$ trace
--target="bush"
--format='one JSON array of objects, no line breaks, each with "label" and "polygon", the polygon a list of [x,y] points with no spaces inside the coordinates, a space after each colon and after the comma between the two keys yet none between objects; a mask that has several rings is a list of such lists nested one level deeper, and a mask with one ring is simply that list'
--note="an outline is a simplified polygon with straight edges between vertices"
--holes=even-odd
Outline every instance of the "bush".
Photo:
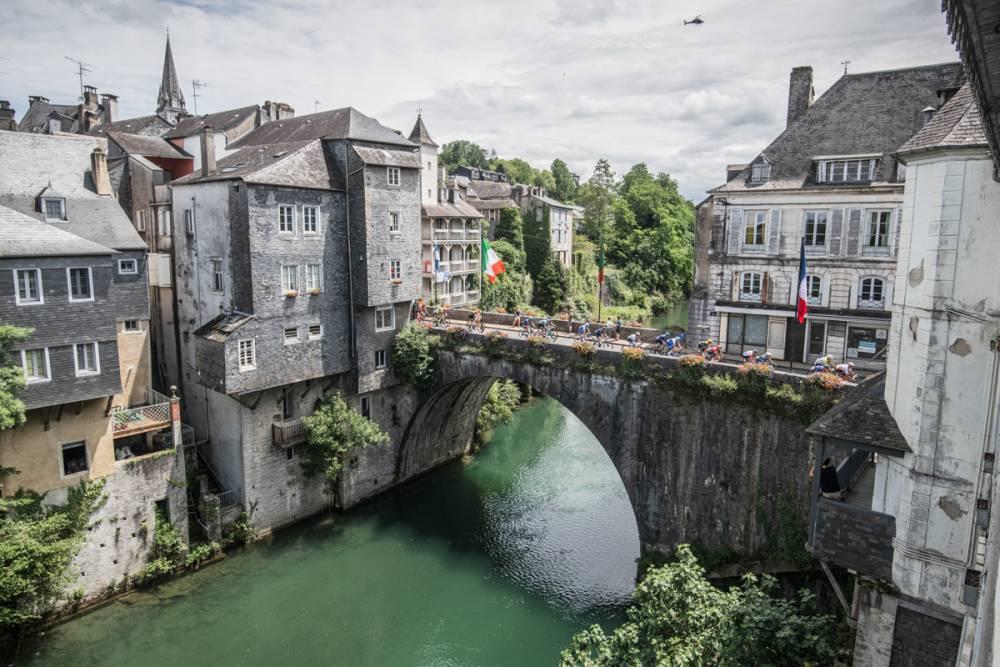
[{"label": "bush", "polygon": [[339,394],[331,394],[323,399],[317,410],[311,415],[302,419],[307,436],[305,444],[301,449],[302,455],[301,466],[307,477],[323,472],[327,483],[328,491],[332,489],[347,456],[352,451],[357,449],[388,444],[389,436],[377,424],[353,410]]},{"label": "bush", "polygon": [[411,321],[396,335],[392,350],[392,365],[396,374],[418,387],[426,387],[431,383],[434,373],[428,329]]},{"label": "bush", "polygon": [[738,390],[738,384],[735,379],[727,375],[706,375],[701,378],[701,383],[706,389],[711,396],[719,398],[735,394]]},{"label": "bush", "polygon": [[741,389],[749,395],[758,396],[764,396],[774,371],[769,365],[746,362],[740,365],[738,369],[739,377],[739,382]]},{"label": "bush", "polygon": [[527,342],[530,347],[535,348],[546,348],[547,344],[546,338],[542,336],[533,335],[528,337]]},{"label": "bush", "polygon": [[583,342],[574,342],[572,345],[572,349],[581,357],[588,359],[593,357],[595,352],[594,344]]},{"label": "bush", "polygon": [[839,389],[843,383],[842,379],[835,373],[831,372],[821,372],[817,373],[813,373],[807,376],[805,381],[808,386],[825,391],[831,391]]},{"label": "bush", "polygon": [[642,375],[645,369],[645,352],[640,348],[627,347],[622,350],[622,357],[623,359],[621,367],[622,372],[625,376],[632,377],[637,377]]},{"label": "bush", "polygon": [[664,316],[668,314],[673,305],[671,301],[662,295],[656,294],[650,299],[650,311],[653,316]]},{"label": "bush", "polygon": [[491,386],[476,418],[476,427],[475,434],[477,443],[485,442],[488,433],[495,429],[498,425],[509,422],[513,415],[513,411],[519,404],[521,400],[521,392],[516,382],[509,380],[498,380]]}]

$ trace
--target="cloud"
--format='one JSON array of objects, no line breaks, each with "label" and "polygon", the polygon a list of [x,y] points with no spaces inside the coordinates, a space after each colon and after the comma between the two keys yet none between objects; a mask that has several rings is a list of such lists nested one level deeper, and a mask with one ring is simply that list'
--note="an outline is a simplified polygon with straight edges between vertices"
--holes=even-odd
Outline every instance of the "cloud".
[{"label": "cloud", "polygon": [[[165,27],[169,26],[178,71],[190,108],[192,79],[208,82],[197,102],[201,113],[271,100],[289,101],[300,113],[351,105],[395,128],[409,131],[419,106],[435,140],[470,139],[505,156],[520,156],[542,168],[559,156],[586,179],[598,157],[608,158],[619,174],[641,160],[653,170],[672,173],[686,196],[696,199],[722,179],[726,163],[751,160],[783,129],[788,74],[793,66],[813,64],[820,94],[842,73],[841,60],[850,59],[855,72],[957,60],[937,0],[844,0],[839,3],[806,3],[796,0],[747,3],[740,0],[702,0],[696,11],[657,0],[517,0],[455,4],[446,0],[359,2],[348,0],[272,0],[266,3],[228,0],[116,0],[82,4],[65,0],[6,0],[1,28],[0,99],[9,99],[22,114],[29,95],[41,94],[55,101],[73,101],[78,93],[77,74],[64,56],[79,58],[95,66],[87,82],[119,95],[122,117],[152,113],[159,84]],[[693,13],[702,13],[703,26],[682,26]]]}]

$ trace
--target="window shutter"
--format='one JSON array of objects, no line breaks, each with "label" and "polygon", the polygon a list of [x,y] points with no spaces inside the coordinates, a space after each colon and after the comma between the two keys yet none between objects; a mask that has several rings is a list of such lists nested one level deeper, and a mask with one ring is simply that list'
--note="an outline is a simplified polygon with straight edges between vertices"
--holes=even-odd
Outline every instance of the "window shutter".
[{"label": "window shutter", "polygon": [[893,257],[898,256],[899,245],[901,236],[902,216],[901,208],[896,208],[894,214],[894,223],[895,227],[893,236],[892,237],[892,246],[891,253]]},{"label": "window shutter", "polygon": [[741,246],[743,230],[743,209],[731,209],[728,233],[727,254],[733,256],[738,254]]},{"label": "window shutter", "polygon": [[765,305],[768,301],[769,285],[769,276],[768,272],[764,272],[762,276],[761,287],[761,303]]},{"label": "window shutter", "polygon": [[826,169],[827,163],[822,161],[818,163],[817,174],[817,182],[821,183],[826,181]]},{"label": "window shutter", "polygon": [[844,209],[833,209],[830,219],[829,242],[829,254],[835,256],[842,254],[842,241],[844,226],[844,221],[845,213]]},{"label": "window shutter", "polygon": [[734,270],[731,281],[730,299],[734,301],[739,300],[739,293],[740,287],[739,283],[740,273]]},{"label": "window shutter", "polygon": [[842,246],[847,250],[841,254],[849,256],[856,256],[860,254],[861,229],[862,213],[862,209],[850,209],[849,214],[849,220],[846,245]]},{"label": "window shutter", "polygon": [[767,253],[771,255],[778,255],[780,252],[780,243],[781,239],[780,235],[781,219],[781,209],[771,209],[769,213],[768,234]]}]

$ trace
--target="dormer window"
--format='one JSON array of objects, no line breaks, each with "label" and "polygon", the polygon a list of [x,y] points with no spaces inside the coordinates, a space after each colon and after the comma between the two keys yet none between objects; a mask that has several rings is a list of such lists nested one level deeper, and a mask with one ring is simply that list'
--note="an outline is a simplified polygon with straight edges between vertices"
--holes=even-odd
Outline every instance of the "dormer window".
[{"label": "dormer window", "polygon": [[65,203],[65,199],[61,198],[42,198],[42,210],[46,221],[57,221],[61,222],[66,220]]},{"label": "dormer window", "polygon": [[869,182],[874,180],[878,165],[878,157],[872,157],[852,159],[817,159],[817,183],[846,183]]},{"label": "dormer window", "polygon": [[765,157],[761,156],[751,165],[751,184],[759,184],[767,182],[769,180],[771,171],[771,164]]}]

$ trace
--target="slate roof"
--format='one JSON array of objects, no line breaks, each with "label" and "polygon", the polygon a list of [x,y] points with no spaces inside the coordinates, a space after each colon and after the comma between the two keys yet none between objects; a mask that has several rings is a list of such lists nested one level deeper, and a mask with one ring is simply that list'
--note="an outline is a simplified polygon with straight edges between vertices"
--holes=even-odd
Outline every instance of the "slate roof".
[{"label": "slate roof", "polygon": [[420,157],[417,153],[383,149],[354,146],[353,148],[358,157],[367,164],[372,165],[397,166],[399,167],[421,169]]},{"label": "slate roof", "polygon": [[158,110],[168,109],[185,109],[185,99],[178,78],[172,55],[172,51],[168,34],[166,44],[162,76],[158,96]]},{"label": "slate roof", "polygon": [[479,210],[488,210],[510,208],[517,208],[517,203],[513,200],[508,198],[483,200],[470,198],[469,203],[476,207]]},{"label": "slate roof", "polygon": [[[18,124],[18,132],[46,133],[50,113],[55,112],[73,121],[77,113],[77,105],[63,105],[38,101],[31,104]],[[68,130],[71,128],[63,128]]]},{"label": "slate roof", "polygon": [[116,132],[109,132],[107,136],[125,152],[131,155],[138,156],[174,159],[192,159],[191,155],[173,144],[160,137],[146,136]]},{"label": "slate roof", "polygon": [[410,141],[417,144],[438,148],[438,144],[432,140],[422,119],[422,115],[418,114],[418,117],[414,126],[409,136]]},{"label": "slate roof", "polygon": [[849,443],[859,447],[872,447],[890,453],[906,453],[911,451],[884,399],[885,373],[883,372],[868,378],[850,391],[848,395],[835,406],[807,428],[806,432],[818,436],[824,436]]},{"label": "slate roof", "polygon": [[455,203],[446,202],[433,204],[427,204],[422,206],[422,217],[429,218],[473,218],[477,219],[483,217],[479,210],[468,203],[461,200]]},{"label": "slate roof", "polygon": [[248,322],[255,316],[236,312],[228,314],[224,313],[217,316],[196,330],[194,334],[203,338],[217,342],[225,342],[235,331]]},{"label": "slate roof", "polygon": [[559,208],[568,209],[573,209],[573,206],[547,196],[533,195],[532,194],[531,199],[539,201],[546,205]]},{"label": "slate roof", "polygon": [[762,184],[749,185],[750,169],[749,165],[726,184],[711,191],[716,193],[799,188],[806,186],[831,187],[815,183],[813,159],[819,156],[881,154],[874,182],[887,182],[896,171],[895,151],[921,129],[923,122],[922,110],[928,106],[938,106],[938,90],[958,87],[965,81],[961,63],[948,63],[896,70],[843,75],[800,118],[785,129],[762,153],[772,164],[770,179]]},{"label": "slate roof", "polygon": [[38,195],[44,190],[57,193],[66,198],[66,222],[51,223],[52,227],[63,230],[112,249],[123,250],[146,249],[145,244],[114,197],[96,195],[91,176],[91,154],[96,147],[106,150],[105,138],[82,135],[50,135],[13,132],[0,132],[0,153],[3,157],[3,167],[0,171],[0,204],[45,223],[37,202]]},{"label": "slate roof", "polygon": [[109,123],[103,123],[88,133],[94,136],[106,136],[111,132],[116,132],[147,136],[160,136],[166,131],[172,128],[171,124],[160,116],[155,115],[144,116],[121,120]]},{"label": "slate roof", "polygon": [[0,206],[0,258],[23,257],[112,255],[115,251],[103,246],[4,206]]},{"label": "slate roof", "polygon": [[220,132],[233,128],[255,115],[259,112],[259,106],[253,105],[245,107],[221,111],[216,113],[197,116],[191,116],[180,120],[174,128],[162,135],[166,139],[188,137],[200,133],[203,128],[207,127]]},{"label": "slate roof", "polygon": [[337,174],[330,169],[322,143],[319,139],[270,145],[248,146],[218,161],[215,175],[204,176],[198,171],[173,181],[174,185],[237,179],[250,183],[254,183],[328,189],[341,186],[333,181]]},{"label": "slate roof", "polygon": [[981,118],[970,84],[966,83],[933,117],[922,129],[899,149],[900,154],[936,148],[955,147],[975,147],[988,145]]},{"label": "slate roof", "polygon": [[230,144],[230,148],[240,148],[253,145],[270,144],[317,139],[348,139],[366,142],[403,146],[411,148],[418,146],[397,132],[383,125],[373,118],[363,114],[351,106],[267,123],[252,131]]},{"label": "slate roof", "polygon": [[512,191],[511,185],[507,183],[492,181],[468,181],[468,186],[470,191],[474,192],[476,197],[480,199],[503,198],[510,199]]}]

